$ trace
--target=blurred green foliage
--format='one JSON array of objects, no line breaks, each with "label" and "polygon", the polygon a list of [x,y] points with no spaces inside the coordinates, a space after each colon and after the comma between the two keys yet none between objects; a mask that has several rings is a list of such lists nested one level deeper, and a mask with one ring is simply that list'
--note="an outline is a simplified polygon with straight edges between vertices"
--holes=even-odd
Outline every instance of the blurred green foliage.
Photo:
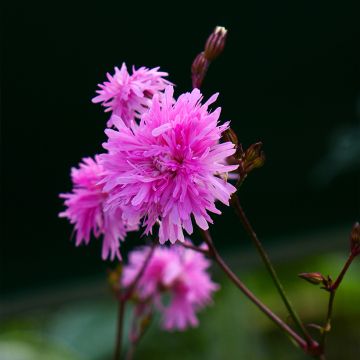
[{"label": "blurred green foliage", "polygon": [[[215,272],[215,280],[221,283],[221,289],[216,294],[213,305],[209,307],[200,314],[200,327],[183,332],[165,333],[158,328],[158,319],[155,320],[136,352],[135,359],[153,359],[192,360],[205,358],[210,360],[239,358],[255,360],[270,359],[306,359],[302,352],[297,350],[275,326],[271,323],[221,274]],[[54,308],[43,308],[12,317],[0,324],[0,360],[40,360],[44,359],[65,360],[103,360],[111,358],[115,334],[116,305],[109,294],[105,299],[77,301]],[[279,267],[279,273],[293,302],[306,323],[322,323],[325,315],[328,293],[296,277],[299,271],[317,271],[336,277],[345,259],[345,254],[334,253],[317,256],[309,256],[303,261],[283,261]],[[328,338],[328,359],[358,359],[360,355],[360,306],[360,262],[355,261],[336,295],[333,329]],[[251,268],[243,269],[238,265],[238,273],[253,291],[285,319],[287,314],[263,268]],[[125,320],[126,333],[130,319],[129,310]]]}]

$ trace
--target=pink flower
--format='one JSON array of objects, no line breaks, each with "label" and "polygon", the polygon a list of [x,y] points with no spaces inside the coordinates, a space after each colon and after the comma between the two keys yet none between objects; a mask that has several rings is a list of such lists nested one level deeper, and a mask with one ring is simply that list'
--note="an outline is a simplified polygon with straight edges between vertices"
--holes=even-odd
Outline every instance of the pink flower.
[{"label": "pink flower", "polygon": [[[210,266],[210,262],[205,258],[203,254],[176,245],[170,248],[162,247],[156,248],[142,276],[137,284],[136,289],[137,294],[140,300],[147,301],[151,300],[155,306],[162,314],[162,325],[166,330],[176,329],[183,330],[189,326],[197,326],[198,320],[195,313],[211,302],[213,292],[218,289],[218,285],[212,282],[209,275],[206,270]],[[142,267],[150,249],[144,248],[130,254],[128,265],[124,267],[122,285],[127,287],[131,284]],[[165,294],[170,294],[170,302],[165,304],[161,296]]]},{"label": "pink flower", "polygon": [[119,240],[123,240],[126,234],[127,228],[122,218],[122,210],[118,208],[105,212],[103,209],[107,194],[103,192],[103,186],[98,184],[101,178],[101,174],[103,170],[102,166],[98,163],[99,157],[95,155],[95,161],[91,158],[84,158],[77,168],[72,168],[71,175],[74,188],[72,193],[60,194],[60,197],[65,199],[66,210],[58,215],[62,217],[68,218],[71,223],[75,225],[76,237],[76,247],[83,243],[88,244],[90,240],[91,232],[97,239],[103,234],[102,259],[110,257],[112,261],[116,257],[120,259],[119,244]]},{"label": "pink flower", "polygon": [[212,220],[208,212],[220,214],[214,203],[217,199],[228,206],[230,196],[237,189],[225,180],[227,172],[236,169],[237,165],[226,165],[226,158],[235,152],[234,146],[231,142],[219,143],[222,132],[229,127],[229,122],[219,126],[218,121],[221,109],[217,108],[213,113],[208,110],[208,106],[216,100],[217,94],[213,95],[205,104],[201,105],[202,95],[198,89],[180,96],[175,103],[173,96],[173,87],[167,87],[162,99],[155,95],[149,111],[143,114],[139,126],[127,127],[120,118],[116,117],[114,124],[118,131],[107,129],[106,133],[109,139],[104,146],[109,152],[100,156],[104,169],[104,191],[109,193],[106,209],[123,208],[123,217],[130,224],[138,224],[141,218],[146,227],[145,232],[150,234],[155,223],[159,222],[159,239],[161,244],[168,240],[173,243],[177,240],[184,241],[183,228],[189,235],[193,231],[191,215],[200,228],[207,229]]},{"label": "pink flower", "polygon": [[[107,74],[108,81],[98,85],[101,89],[96,91],[99,95],[92,99],[93,103],[101,103],[106,108],[105,112],[112,111],[113,115],[120,116],[127,126],[131,124],[150,106],[152,96],[160,91],[163,91],[167,85],[172,83],[162,78],[168,73],[158,71],[159,67],[152,69],[142,67],[137,70],[133,67],[131,76],[128,72],[124,62],[120,70],[116,66],[114,75]],[[106,125],[110,128],[113,124],[112,116]]]}]

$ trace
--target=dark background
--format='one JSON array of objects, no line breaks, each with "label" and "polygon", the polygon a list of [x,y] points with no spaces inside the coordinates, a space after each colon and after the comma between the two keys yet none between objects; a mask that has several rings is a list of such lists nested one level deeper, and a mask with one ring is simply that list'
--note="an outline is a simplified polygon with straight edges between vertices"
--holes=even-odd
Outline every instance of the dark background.
[{"label": "dark background", "polygon": [[[67,281],[77,277],[100,273],[107,265],[100,261],[100,242],[94,242],[88,247],[76,248],[70,240],[71,226],[56,215],[63,209],[58,193],[70,191],[69,167],[76,165],[82,157],[100,152],[105,136],[103,132],[107,118],[100,106],[91,103],[97,84],[105,80],[105,73],[124,61],[129,65],[159,67],[170,74],[169,79],[177,85],[177,95],[190,89],[190,64],[214,26],[221,25],[230,29],[225,53],[211,67],[204,84],[205,97],[220,91],[218,103],[223,108],[222,120],[229,119],[245,147],[259,140],[263,141],[267,159],[266,166],[252,174],[239,194],[259,234],[265,237],[304,231],[342,224],[350,226],[359,216],[359,171],[360,45],[359,8],[356,1],[336,3],[315,1],[289,2],[265,1],[239,2],[235,8],[218,2],[214,5],[191,3],[143,4],[132,2],[66,3],[8,2],[3,6],[2,77],[2,158],[1,293],[7,293]],[[238,227],[230,209],[224,209],[225,217],[215,217],[214,233],[219,242],[229,247],[236,240]],[[136,240],[132,235],[128,243]]]}]

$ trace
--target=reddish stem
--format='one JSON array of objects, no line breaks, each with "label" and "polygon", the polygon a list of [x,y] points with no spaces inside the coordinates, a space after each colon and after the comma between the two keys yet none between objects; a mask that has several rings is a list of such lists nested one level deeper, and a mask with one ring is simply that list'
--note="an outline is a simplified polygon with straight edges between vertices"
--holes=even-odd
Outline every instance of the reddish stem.
[{"label": "reddish stem", "polygon": [[117,327],[116,342],[114,356],[114,360],[121,359],[122,347],[123,327],[125,307],[128,300],[132,295],[136,286],[141,278],[151,258],[155,249],[156,241],[154,241],[146,258],[140,270],[133,281],[128,288],[123,291],[124,292],[119,294],[119,301],[118,314]]},{"label": "reddish stem", "polygon": [[149,252],[146,257],[141,269],[140,270],[133,281],[130,285],[124,292],[125,293],[121,295],[121,298],[125,301],[126,301],[132,296],[133,292],[142,276],[152,256],[156,246],[156,241],[158,240],[155,240],[152,244]]},{"label": "reddish stem", "polygon": [[272,264],[270,259],[267,253],[254,230],[243,209],[241,205],[238,197],[236,193],[232,197],[231,202],[234,208],[236,213],[241,221],[245,229],[249,235],[260,255],[269,273],[272,278],[275,285],[291,317],[308,342],[309,346],[313,345],[314,341],[305,327],[295,309],[287,296],[285,291],[275,269]]},{"label": "reddish stem", "polygon": [[[247,298],[251,301],[268,317],[274,322],[292,338],[295,340],[295,341],[304,351],[308,351],[308,345],[306,341],[300,336],[290,327],[281,319],[275,314],[265,305],[248,289],[228,266],[222,258],[216,249],[213,243],[209,231],[201,231],[204,240],[209,248],[209,252],[220,267],[234,284],[242,291]],[[315,343],[312,345],[317,346]]]},{"label": "reddish stem", "polygon": [[350,253],[347,260],[344,265],[340,273],[334,283],[326,289],[330,292],[329,298],[328,307],[325,325],[323,326],[322,331],[322,335],[321,340],[320,342],[323,349],[324,349],[325,345],[326,336],[328,332],[330,332],[331,328],[331,324],[333,309],[334,301],[337,290],[341,283],[352,262],[355,258],[357,254],[351,253]]},{"label": "reddish stem", "polygon": [[207,249],[203,249],[197,246],[184,242],[177,241],[177,243],[185,248],[190,249],[203,254],[207,256],[209,256],[209,251]]},{"label": "reddish stem", "polygon": [[343,279],[343,278],[345,275],[352,262],[356,256],[355,254],[351,253],[350,254],[342,269],[335,282],[331,285],[330,289],[331,291],[335,291],[339,286]]}]

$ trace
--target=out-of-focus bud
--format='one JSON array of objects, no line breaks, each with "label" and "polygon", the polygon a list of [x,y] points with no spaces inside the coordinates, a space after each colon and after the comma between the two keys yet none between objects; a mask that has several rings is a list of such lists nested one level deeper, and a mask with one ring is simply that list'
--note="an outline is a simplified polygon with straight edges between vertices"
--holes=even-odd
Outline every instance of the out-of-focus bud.
[{"label": "out-of-focus bud", "polygon": [[192,64],[191,70],[192,74],[192,82],[193,88],[200,88],[200,87],[205,76],[208,68],[209,66],[209,62],[204,55],[204,52],[200,52],[196,57]]},{"label": "out-of-focus bud", "polygon": [[236,133],[230,128],[229,128],[222,133],[222,137],[225,142],[229,142],[233,143],[237,148],[238,144],[238,139]]},{"label": "out-of-focus bud", "polygon": [[355,256],[360,254],[360,226],[359,222],[356,222],[353,226],[350,235],[350,246],[352,254],[355,255]]},{"label": "out-of-focus bud", "polygon": [[121,288],[121,283],[122,265],[120,265],[115,268],[116,269],[110,270],[108,272],[108,282],[112,290],[117,294],[120,292]]},{"label": "out-of-focus bud", "polygon": [[205,57],[210,61],[212,61],[218,57],[222,52],[225,46],[225,43],[227,35],[227,31],[224,27],[218,26],[217,26],[209,37],[206,42],[205,49],[204,54],[205,52]]},{"label": "out-of-focus bud", "polygon": [[302,273],[298,274],[299,277],[307,281],[312,284],[318,285],[321,284],[326,285],[324,284],[328,281],[326,279],[321,273],[317,272],[314,272],[310,273]]},{"label": "out-of-focus bud", "polygon": [[252,144],[243,154],[241,158],[241,165],[245,173],[249,173],[251,171],[256,168],[262,167],[264,165],[265,161],[265,155],[263,151],[262,150],[262,144],[263,143],[259,142],[258,143]]},{"label": "out-of-focus bud", "polygon": [[251,162],[257,159],[258,159],[259,155],[260,157],[262,152],[261,150],[262,146],[262,143],[260,142],[252,144],[247,150],[246,149],[245,156],[247,161]]}]

